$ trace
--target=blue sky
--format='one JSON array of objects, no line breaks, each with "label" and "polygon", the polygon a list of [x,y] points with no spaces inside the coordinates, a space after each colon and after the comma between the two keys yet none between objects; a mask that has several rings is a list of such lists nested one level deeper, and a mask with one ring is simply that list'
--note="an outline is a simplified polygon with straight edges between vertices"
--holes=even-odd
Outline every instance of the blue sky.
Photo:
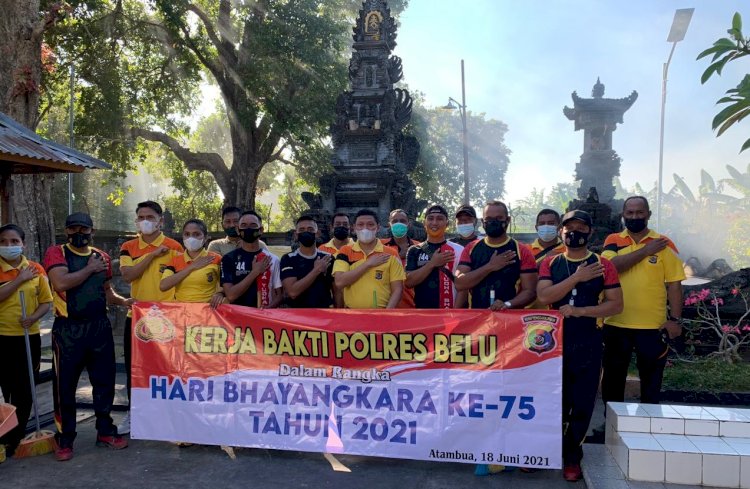
[{"label": "blue sky", "polygon": [[505,122],[510,127],[505,142],[512,152],[504,197],[511,201],[525,196],[533,187],[550,189],[555,183],[570,181],[583,146],[582,132],[573,131],[573,122],[563,117],[562,106],[572,106],[571,92],[588,97],[598,76],[606,86],[605,97],[621,98],[636,90],[640,96],[614,134],[614,148],[622,158],[621,179],[628,189],[638,182],[649,188],[657,179],[662,66],[672,46],[666,40],[676,8],[696,8],[685,40],[678,44],[669,70],[664,155],[664,191],[672,187],[672,172],[685,177],[692,188],[698,185],[700,168],[705,168],[716,178],[727,178],[726,163],[744,169],[750,160],[750,150],[743,156],[738,154],[741,144],[750,134],[750,122],[743,123],[716,139],[710,123],[717,110],[715,102],[750,70],[750,60],[743,59],[727,67],[722,76],[700,85],[700,77],[709,62],[695,59],[699,53],[725,34],[735,10],[745,15],[746,33],[750,30],[750,3],[736,0],[693,1],[649,0],[612,1],[596,0],[546,1],[500,0],[411,0],[402,16],[395,53],[403,58],[405,79],[411,89],[423,92],[429,105],[444,105],[449,97],[460,98],[460,59],[466,59],[467,107]]}]

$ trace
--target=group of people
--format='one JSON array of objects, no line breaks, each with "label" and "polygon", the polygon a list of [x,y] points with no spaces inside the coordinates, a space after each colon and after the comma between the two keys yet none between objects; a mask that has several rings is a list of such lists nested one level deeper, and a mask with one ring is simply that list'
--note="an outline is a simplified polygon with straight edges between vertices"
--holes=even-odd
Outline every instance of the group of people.
[{"label": "group of people", "polygon": [[[265,228],[260,214],[229,206],[222,211],[222,226],[227,237],[210,241],[205,222],[195,218],[183,223],[182,244],[162,234],[163,212],[158,202],[141,202],[136,208],[137,237],[121,245],[119,271],[132,290],[129,299],[118,295],[110,285],[112,268],[110,256],[91,245],[95,225],[86,213],[74,213],[65,220],[66,242],[48,249],[41,266],[23,257],[24,230],[12,224],[0,227],[0,353],[0,382],[5,400],[18,406],[19,427],[1,439],[11,453],[20,440],[30,409],[28,375],[23,368],[23,328],[31,332],[35,370],[39,364],[39,320],[54,303],[55,319],[52,334],[54,357],[54,402],[58,461],[71,460],[75,435],[75,391],[82,369],[87,368],[92,385],[98,445],[118,449],[128,446],[129,414],[117,428],[111,417],[115,377],[114,343],[105,305],[129,306],[135,301],[164,301],[226,303],[259,308],[411,308],[430,309],[465,308],[494,310],[542,308],[556,309],[565,317],[563,341],[563,476],[572,482],[581,478],[582,445],[591,419],[603,365],[602,393],[604,401],[622,401],[628,366],[634,350],[641,379],[641,402],[658,403],[669,338],[680,335],[683,269],[673,242],[647,227],[650,213],[647,199],[633,196],[625,201],[622,212],[624,231],[607,236],[601,256],[588,250],[594,227],[590,214],[577,209],[562,216],[553,209],[541,210],[536,221],[537,239],[528,246],[507,235],[511,217],[504,202],[490,201],[482,209],[481,222],[485,235],[478,235],[480,221],[474,208],[463,204],[452,216],[443,205],[430,205],[424,215],[425,242],[410,239],[411,220],[403,209],[392,210],[388,218],[389,239],[378,239],[382,225],[376,212],[363,208],[352,219],[346,213],[335,214],[330,223],[333,238],[319,246],[318,222],[310,215],[298,216],[293,236],[299,247],[278,259],[261,240]],[[124,345],[129,398],[131,323],[129,317],[125,326]],[[26,315],[21,316],[18,290],[26,290]],[[458,238],[445,239],[453,217]]]}]

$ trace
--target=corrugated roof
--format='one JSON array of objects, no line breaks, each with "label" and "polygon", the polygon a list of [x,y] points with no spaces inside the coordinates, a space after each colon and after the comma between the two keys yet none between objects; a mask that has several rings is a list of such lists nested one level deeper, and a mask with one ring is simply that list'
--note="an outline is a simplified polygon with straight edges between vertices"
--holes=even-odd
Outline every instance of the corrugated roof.
[{"label": "corrugated roof", "polygon": [[111,165],[103,161],[75,150],[69,147],[44,138],[17,122],[7,115],[0,111],[0,161],[3,160],[3,155],[17,156],[61,164],[73,165],[82,169],[111,169]]}]

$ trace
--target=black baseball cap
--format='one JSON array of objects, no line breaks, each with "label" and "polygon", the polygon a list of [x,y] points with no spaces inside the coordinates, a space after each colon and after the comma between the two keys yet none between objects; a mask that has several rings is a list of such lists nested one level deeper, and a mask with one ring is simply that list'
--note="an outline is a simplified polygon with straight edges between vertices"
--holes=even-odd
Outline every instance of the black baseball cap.
[{"label": "black baseball cap", "polygon": [[563,226],[569,221],[574,220],[578,220],[589,226],[591,229],[593,226],[593,222],[591,216],[588,212],[581,210],[577,209],[568,212],[564,214],[561,221]]},{"label": "black baseball cap", "polygon": [[425,215],[426,216],[430,214],[436,213],[444,215],[447,219],[448,215],[448,213],[444,206],[438,204],[434,204],[427,208]]},{"label": "black baseball cap", "polygon": [[475,219],[477,218],[476,210],[472,206],[467,204],[462,204],[464,205],[459,206],[455,214],[456,219],[460,214],[466,214]]},{"label": "black baseball cap", "polygon": [[65,223],[65,227],[80,226],[88,227],[93,229],[93,222],[91,218],[88,214],[81,212],[77,212],[72,214],[67,217]]}]

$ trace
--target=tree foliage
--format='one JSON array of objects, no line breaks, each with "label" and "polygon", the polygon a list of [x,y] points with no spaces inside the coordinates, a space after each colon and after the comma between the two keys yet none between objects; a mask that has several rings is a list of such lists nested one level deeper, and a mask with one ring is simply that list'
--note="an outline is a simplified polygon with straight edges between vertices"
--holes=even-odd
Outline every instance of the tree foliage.
[{"label": "tree foliage", "polygon": [[[744,37],[742,30],[742,18],[738,12],[733,15],[731,28],[727,31],[729,38],[721,38],[714,42],[713,46],[700,53],[697,59],[711,56],[711,63],[702,75],[701,80],[702,85],[715,74],[720,76],[724,67],[730,62],[746,56],[750,54],[750,39]],[[736,87],[726,91],[726,96],[718,100],[716,104],[727,104],[714,118],[712,122],[712,128],[717,131],[717,138],[728,129],[750,115],[750,74],[746,74]],[[743,143],[740,153],[750,147],[750,138]]]}]

